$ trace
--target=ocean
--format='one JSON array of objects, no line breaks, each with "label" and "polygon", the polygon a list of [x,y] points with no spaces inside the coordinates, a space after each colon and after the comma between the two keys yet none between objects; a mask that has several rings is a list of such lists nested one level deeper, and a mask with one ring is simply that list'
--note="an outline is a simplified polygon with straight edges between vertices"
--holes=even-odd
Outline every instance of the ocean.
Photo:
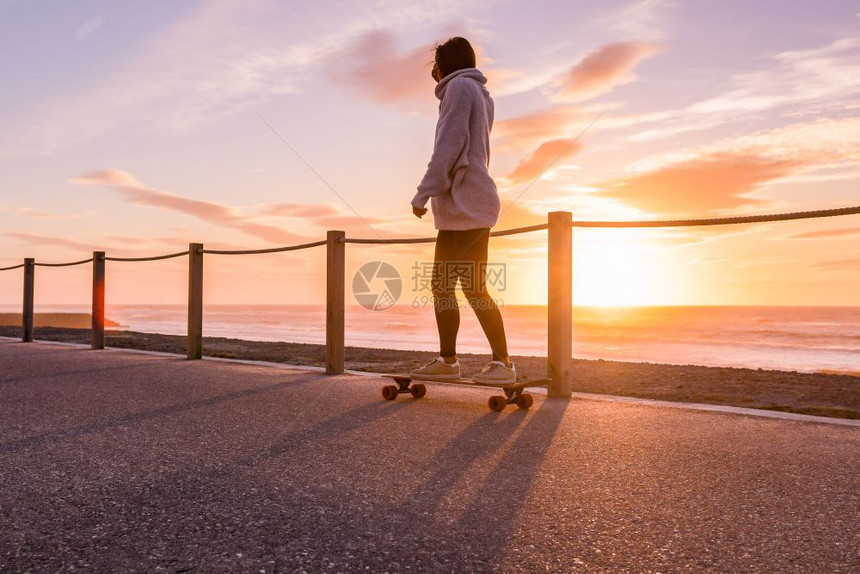
[{"label": "ocean", "polygon": [[[840,372],[860,374],[860,307],[650,307],[618,308],[576,307],[573,312],[573,355],[578,358],[694,365],[759,368],[811,372]],[[315,305],[207,305],[204,314],[204,335],[267,341],[325,343],[325,306]],[[357,305],[346,308],[346,345],[428,351],[439,349],[432,309],[398,305],[382,311],[371,311]],[[519,355],[546,355],[547,308],[539,306],[507,306],[502,309],[511,357]],[[106,316],[134,331],[185,335],[186,307],[179,305],[108,305]],[[473,312],[463,308],[458,348],[459,352],[489,353],[489,349]],[[37,305],[36,312],[89,312],[88,307],[77,305]]]}]

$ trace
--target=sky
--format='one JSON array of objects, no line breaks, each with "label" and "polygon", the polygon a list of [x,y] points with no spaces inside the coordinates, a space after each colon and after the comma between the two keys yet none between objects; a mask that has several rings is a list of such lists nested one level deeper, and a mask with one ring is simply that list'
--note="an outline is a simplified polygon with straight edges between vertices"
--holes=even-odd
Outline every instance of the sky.
[{"label": "sky", "polygon": [[[495,104],[490,167],[503,203],[497,230],[546,221],[548,211],[571,211],[578,220],[674,219],[789,212],[860,206],[860,6],[856,1],[698,0],[437,1],[381,0],[362,2],[243,0],[144,2],[0,0],[0,267],[16,265],[29,256],[48,263],[80,260],[99,249],[119,258],[173,253],[199,241],[212,250],[268,248],[324,239],[327,229],[343,229],[350,237],[402,237],[434,235],[431,218],[415,219],[409,203],[430,159],[439,104],[430,75],[433,45],[455,35],[471,40]],[[574,303],[580,305],[860,305],[860,215],[816,220],[710,228],[573,230]],[[205,257],[205,301],[212,303],[322,303],[325,291],[325,249],[312,249],[271,255]],[[182,304],[187,294],[186,259],[141,263],[107,263],[107,304]],[[508,305],[546,303],[546,231],[492,239],[489,259],[505,264],[505,285],[495,295]],[[347,245],[347,283],[361,264],[378,260],[393,264],[404,279],[403,305],[419,300],[413,266],[432,260],[432,245],[369,246]],[[37,268],[36,304],[89,303],[91,267]],[[21,270],[0,272],[0,305],[21,303]]]}]

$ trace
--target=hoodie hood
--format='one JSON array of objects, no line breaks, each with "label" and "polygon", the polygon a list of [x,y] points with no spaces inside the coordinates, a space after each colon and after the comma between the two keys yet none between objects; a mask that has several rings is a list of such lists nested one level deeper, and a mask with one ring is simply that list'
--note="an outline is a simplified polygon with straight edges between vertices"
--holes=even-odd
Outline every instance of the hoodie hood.
[{"label": "hoodie hood", "polygon": [[469,78],[477,82],[483,86],[487,83],[487,79],[479,69],[475,68],[466,68],[450,73],[438,82],[435,88],[435,96],[441,101],[443,98],[448,86],[449,82],[455,78],[461,78],[459,77]]}]

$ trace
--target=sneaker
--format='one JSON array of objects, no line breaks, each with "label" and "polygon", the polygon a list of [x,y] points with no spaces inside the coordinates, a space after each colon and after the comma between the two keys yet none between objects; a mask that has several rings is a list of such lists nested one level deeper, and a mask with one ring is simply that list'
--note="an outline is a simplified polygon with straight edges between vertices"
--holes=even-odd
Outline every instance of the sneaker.
[{"label": "sneaker", "polygon": [[424,366],[420,368],[410,371],[410,376],[416,379],[433,380],[453,380],[461,377],[459,360],[452,364],[447,364],[441,356],[439,356]]},{"label": "sneaker", "polygon": [[492,361],[484,367],[481,372],[472,378],[473,381],[482,383],[503,384],[511,384],[517,382],[517,375],[515,365],[512,361],[510,368],[506,367],[504,363],[500,361]]}]

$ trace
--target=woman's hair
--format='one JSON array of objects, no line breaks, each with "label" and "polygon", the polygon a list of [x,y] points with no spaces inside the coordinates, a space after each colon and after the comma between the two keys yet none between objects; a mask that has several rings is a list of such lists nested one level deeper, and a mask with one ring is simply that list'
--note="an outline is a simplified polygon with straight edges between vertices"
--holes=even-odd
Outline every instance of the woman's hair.
[{"label": "woman's hair", "polygon": [[475,53],[470,43],[465,38],[459,37],[452,37],[443,43],[435,45],[435,61],[438,67],[442,77],[461,69],[476,67],[476,58]]}]

